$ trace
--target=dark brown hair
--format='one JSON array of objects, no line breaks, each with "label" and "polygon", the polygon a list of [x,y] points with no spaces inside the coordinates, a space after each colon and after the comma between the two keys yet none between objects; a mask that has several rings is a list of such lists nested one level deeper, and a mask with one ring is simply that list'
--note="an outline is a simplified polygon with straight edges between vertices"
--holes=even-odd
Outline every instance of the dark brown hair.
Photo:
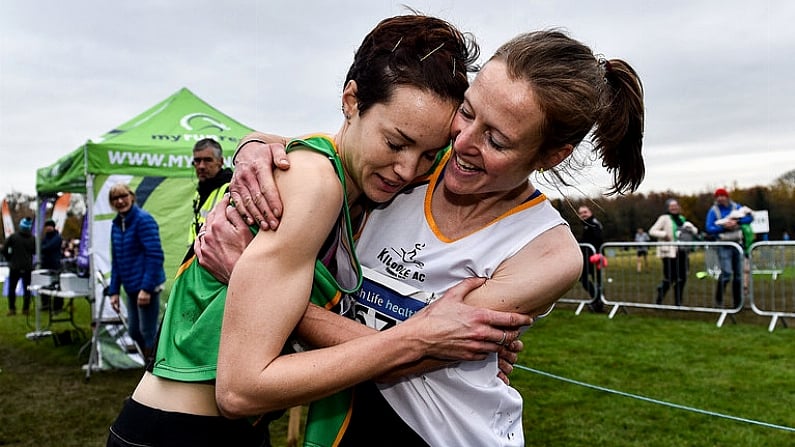
[{"label": "dark brown hair", "polygon": [[[544,138],[540,148],[542,158],[545,151],[557,149],[568,144],[577,147],[589,134],[595,152],[602,161],[602,165],[613,175],[613,184],[608,194],[636,191],[645,174],[642,147],[644,121],[643,90],[639,77],[630,65],[619,59],[608,60],[597,58],[587,46],[556,30],[547,30],[521,34],[500,47],[491,58],[505,61],[510,77],[529,82],[539,102],[544,117],[540,131]],[[553,169],[554,176],[566,184],[557,169]]]},{"label": "dark brown hair", "polygon": [[351,80],[357,81],[358,111],[363,114],[374,104],[388,102],[397,85],[408,85],[432,92],[445,99],[460,103],[468,86],[468,73],[476,70],[475,62],[479,56],[479,48],[470,35],[462,33],[449,23],[440,19],[419,14],[392,17],[381,21],[365,38],[355,54],[354,61],[347,74],[345,83]]}]

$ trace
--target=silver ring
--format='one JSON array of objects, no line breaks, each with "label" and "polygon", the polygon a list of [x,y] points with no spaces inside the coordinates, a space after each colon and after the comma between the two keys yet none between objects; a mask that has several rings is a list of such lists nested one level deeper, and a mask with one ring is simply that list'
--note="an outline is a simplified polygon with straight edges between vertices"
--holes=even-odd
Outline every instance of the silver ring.
[{"label": "silver ring", "polygon": [[197,238],[199,238],[203,237],[206,233],[206,231],[201,231],[197,234]]},{"label": "silver ring", "polygon": [[503,331],[503,335],[501,340],[496,344],[500,345],[504,345],[505,342],[507,338],[507,332],[505,331]]}]

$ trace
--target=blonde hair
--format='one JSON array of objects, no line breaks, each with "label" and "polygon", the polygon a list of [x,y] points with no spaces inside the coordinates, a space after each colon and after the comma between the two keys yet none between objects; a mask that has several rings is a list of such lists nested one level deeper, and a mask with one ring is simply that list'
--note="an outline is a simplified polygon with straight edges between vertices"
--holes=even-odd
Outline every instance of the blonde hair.
[{"label": "blonde hair", "polygon": [[108,199],[111,204],[113,202],[112,197],[117,195],[120,193],[125,193],[131,195],[135,199],[135,194],[133,190],[127,184],[123,183],[118,183],[111,186],[108,195]]}]

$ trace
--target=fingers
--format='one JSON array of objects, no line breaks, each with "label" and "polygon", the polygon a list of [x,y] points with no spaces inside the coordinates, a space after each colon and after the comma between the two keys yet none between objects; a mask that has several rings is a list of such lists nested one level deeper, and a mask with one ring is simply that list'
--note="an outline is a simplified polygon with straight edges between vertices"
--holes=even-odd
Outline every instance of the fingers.
[{"label": "fingers", "polygon": [[234,265],[253,238],[253,233],[249,230],[249,226],[242,218],[236,207],[230,205],[230,198],[226,194],[207,216],[205,223],[201,229],[194,244],[194,250],[199,260],[199,264],[221,282],[227,283]]},{"label": "fingers", "polygon": [[289,170],[290,164],[285,150],[286,140],[281,143],[277,143],[269,145],[274,162],[274,164],[278,169],[283,170]]},{"label": "fingers", "polygon": [[[498,351],[499,359],[511,365],[517,362],[518,358],[518,351],[514,351],[509,348],[514,343],[510,343],[505,345]],[[507,372],[510,373],[510,371]]]},{"label": "fingers", "polygon": [[[530,326],[534,319],[529,315],[513,312],[504,312],[487,309],[483,309],[487,314],[488,321],[491,326],[499,327],[516,328],[523,326]],[[515,337],[510,339],[511,341],[517,337]]]},{"label": "fingers", "polygon": [[230,184],[230,193],[244,220],[250,225],[256,224],[263,229],[276,229],[279,224],[279,220],[282,215],[283,207],[274,179],[273,171],[274,167],[281,170],[289,169],[289,164],[284,145],[280,143],[274,143],[266,144],[261,141],[253,141],[246,144],[237,154],[235,165],[235,173]]},{"label": "fingers", "polygon": [[505,349],[515,354],[517,357],[510,361],[515,364],[518,358],[518,354],[524,350],[524,345],[521,339],[517,339],[510,343],[505,346]]},{"label": "fingers", "polygon": [[260,169],[257,173],[257,179],[259,184],[260,196],[262,205],[261,208],[267,209],[269,212],[267,221],[271,229],[275,230],[278,226],[278,220],[282,214],[283,205],[281,201],[278,189],[271,169]]},{"label": "fingers", "polygon": [[270,172],[273,158],[272,153],[261,139],[245,144],[238,152],[235,163],[235,171],[229,189],[236,207],[238,207],[245,221],[250,225],[256,223],[263,229],[269,226],[263,213],[267,214],[270,210],[258,208],[256,203],[260,189],[258,175],[256,171],[258,166],[267,166],[267,170]]},{"label": "fingers", "polygon": [[193,245],[194,253],[197,257],[199,259],[199,263],[201,264],[204,254],[203,249],[202,251],[204,233],[199,233],[194,241]]},{"label": "fingers", "polygon": [[506,385],[510,384],[509,376],[513,370],[513,365],[507,362],[500,357],[498,360],[498,376]]},{"label": "fingers", "polygon": [[486,341],[494,343],[498,346],[497,351],[504,350],[504,347],[510,345],[520,336],[520,332],[517,327],[517,330],[512,330],[501,327],[492,328],[491,333],[495,333],[499,335],[488,335]]},{"label": "fingers", "polygon": [[[243,217],[237,208],[231,204],[229,198],[226,198],[219,203],[220,205],[212,209],[222,209],[224,213],[226,222],[219,223],[222,225],[228,223],[237,229],[248,227],[248,223],[244,221]],[[213,225],[216,223],[215,218],[208,215],[207,222],[208,224],[212,223]]]},{"label": "fingers", "polygon": [[230,191],[235,207],[245,222],[250,225],[257,225],[264,229],[270,228],[267,217],[270,212],[262,198],[262,194],[259,191],[259,183],[256,165],[245,163],[238,163],[233,180],[235,186],[230,185]]},{"label": "fingers", "polygon": [[111,308],[116,312],[119,313],[120,311],[119,297],[117,296],[112,296],[110,299]]}]

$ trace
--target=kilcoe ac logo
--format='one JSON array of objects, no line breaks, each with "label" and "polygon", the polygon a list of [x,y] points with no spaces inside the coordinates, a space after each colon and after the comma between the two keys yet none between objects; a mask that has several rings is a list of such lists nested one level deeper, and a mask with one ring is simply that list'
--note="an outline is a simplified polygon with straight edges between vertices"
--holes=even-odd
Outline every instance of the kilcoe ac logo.
[{"label": "kilcoe ac logo", "polygon": [[420,271],[424,268],[424,263],[417,258],[420,253],[425,246],[425,243],[416,243],[410,248],[383,248],[376,258],[385,266],[387,273],[398,279],[411,279],[423,282],[425,278],[425,274]]},{"label": "kilcoe ac logo", "polygon": [[214,129],[220,132],[231,130],[229,126],[221,122],[210,115],[203,113],[192,113],[182,117],[180,121],[180,125],[187,130],[192,131],[204,131],[207,129]]}]

